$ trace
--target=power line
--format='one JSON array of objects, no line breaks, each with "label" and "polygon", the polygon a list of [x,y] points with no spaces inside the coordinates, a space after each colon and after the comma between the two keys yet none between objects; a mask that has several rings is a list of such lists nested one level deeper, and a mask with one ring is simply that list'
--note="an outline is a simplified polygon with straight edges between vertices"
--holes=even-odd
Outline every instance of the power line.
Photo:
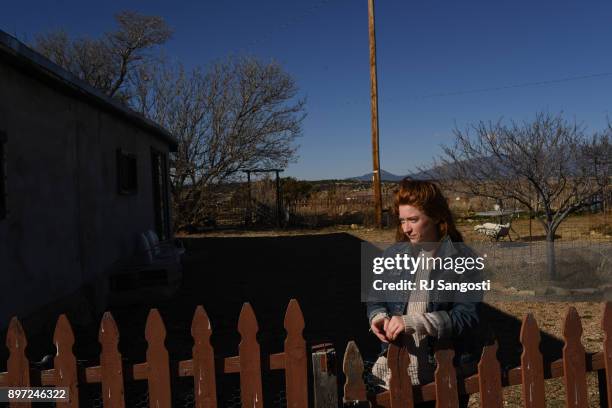
[{"label": "power line", "polygon": [[[551,85],[580,80],[609,77],[612,76],[612,72],[603,72],[601,73],[589,74],[577,76],[531,82],[500,86],[467,90],[456,91],[436,93],[417,96],[408,97],[405,99],[420,100],[440,97],[457,96],[471,94],[482,93],[522,88]],[[379,98],[384,102],[392,102],[398,98],[386,97],[384,98]],[[351,105],[357,103],[355,99],[345,101],[345,105]],[[365,99],[361,99],[357,102],[360,104],[364,104],[368,101]]]},{"label": "power line", "polygon": [[579,80],[612,76],[612,72],[605,72],[601,73],[591,74],[586,75],[570,77],[548,80],[531,82],[486,88],[440,93],[419,96],[415,98],[424,99],[437,97],[454,96],[463,95],[467,94],[480,93],[503,90],[536,86],[555,84]]}]

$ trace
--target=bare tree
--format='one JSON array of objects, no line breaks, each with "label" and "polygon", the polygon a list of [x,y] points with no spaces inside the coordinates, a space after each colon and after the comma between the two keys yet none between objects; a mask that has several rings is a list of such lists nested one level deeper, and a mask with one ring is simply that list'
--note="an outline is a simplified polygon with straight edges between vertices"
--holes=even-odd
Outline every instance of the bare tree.
[{"label": "bare tree", "polygon": [[610,162],[612,155],[609,142],[612,128],[587,138],[582,127],[566,120],[560,115],[539,113],[532,122],[512,123],[494,122],[480,122],[465,130],[454,129],[455,141],[454,146],[443,146],[443,153],[430,175],[438,179],[447,187],[455,191],[500,200],[516,200],[527,208],[542,224],[546,233],[548,274],[550,279],[556,279],[554,244],[556,230],[569,214],[582,208],[600,202],[608,188],[612,168]]},{"label": "bare tree", "polygon": [[156,46],[162,45],[170,38],[172,31],[160,17],[143,15],[129,11],[124,11],[114,15],[118,26],[115,31],[107,33],[100,39],[92,39],[86,38],[70,39],[64,31],[58,31],[36,37],[34,48],[39,52],[62,67],[101,91],[126,103],[130,102],[133,92],[130,86],[130,77],[140,70],[145,69],[156,62],[156,56],[153,52]]},{"label": "bare tree", "polygon": [[255,58],[242,57],[231,58],[211,64],[207,69],[197,68],[189,72],[179,65],[170,65],[154,51],[169,39],[171,31],[161,18],[141,15],[133,12],[120,12],[116,17],[118,28],[99,39],[71,39],[62,31],[36,37],[35,49],[61,66],[110,96],[116,98],[167,129],[178,139],[178,152],[171,156],[171,177],[175,222],[177,228],[199,223],[205,217],[209,186],[232,179],[240,168],[260,166],[283,167],[296,158],[296,147],[293,142],[301,133],[305,101],[297,98],[298,88],[293,78],[276,62],[265,63]]},{"label": "bare tree", "polygon": [[137,85],[137,103],[142,112],[169,130],[179,140],[179,148],[171,163],[172,171],[171,177],[176,224],[177,229],[199,223],[205,215],[206,201],[211,198],[207,193],[210,186],[233,178],[240,169],[259,166],[268,167],[283,167],[296,158],[295,140],[301,133],[305,101],[297,98],[298,88],[293,78],[275,62],[265,63],[253,57],[235,57],[214,63],[207,69],[198,68],[190,72],[181,67],[164,67],[155,71],[140,71],[140,79]]}]

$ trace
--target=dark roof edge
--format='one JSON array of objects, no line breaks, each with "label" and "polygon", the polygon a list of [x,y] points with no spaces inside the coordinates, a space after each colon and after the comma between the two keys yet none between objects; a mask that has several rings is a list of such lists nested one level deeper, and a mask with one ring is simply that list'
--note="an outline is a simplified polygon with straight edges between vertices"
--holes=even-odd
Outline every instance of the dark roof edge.
[{"label": "dark roof edge", "polygon": [[128,108],[104,94],[44,57],[4,31],[0,30],[0,54],[5,54],[19,64],[33,70],[45,78],[69,90],[78,97],[107,109],[140,127],[151,132],[156,136],[169,144],[171,151],[176,151],[178,142],[168,131],[156,123],[146,118],[140,114]]}]

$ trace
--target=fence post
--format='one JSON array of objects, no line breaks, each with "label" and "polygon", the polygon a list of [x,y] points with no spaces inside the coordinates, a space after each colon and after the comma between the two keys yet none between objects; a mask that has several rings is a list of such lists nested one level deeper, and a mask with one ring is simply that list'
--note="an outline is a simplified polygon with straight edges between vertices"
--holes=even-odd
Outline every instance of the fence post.
[{"label": "fence post", "polygon": [[540,332],[537,323],[532,314],[528,314],[523,320],[520,333],[520,341],[523,347],[521,358],[522,397],[525,408],[545,408],[545,388],[544,383],[543,360],[539,347],[540,341]]},{"label": "fence post", "polygon": [[[390,400],[391,408],[413,408],[412,380],[407,371],[410,361],[410,357],[407,348],[392,342],[389,346],[387,355],[388,367],[391,373],[390,380]],[[414,341],[412,336],[408,337],[404,336],[408,341]]]},{"label": "fence post", "polygon": [[217,403],[216,386],[214,352],[210,342],[212,331],[210,321],[205,310],[201,305],[196,308],[192,322],[191,333],[194,340],[194,345],[192,349],[193,372],[194,384],[194,396],[196,408],[217,408]]},{"label": "fence post", "polygon": [[366,388],[363,379],[364,364],[358,348],[354,341],[349,341],[344,357],[343,365],[343,369],[346,379],[344,390],[343,401],[344,405],[355,406],[370,407],[367,397]]},{"label": "fence post", "polygon": [[154,408],[171,408],[171,390],[169,360],[169,356],[165,346],[166,330],[162,319],[157,309],[151,309],[148,316],[145,329],[145,335],[148,345],[146,355],[148,370],[147,376],[149,392],[149,407]]},{"label": "fence post", "polygon": [[[602,329],[604,333],[604,338],[603,347],[605,370],[603,374],[605,378],[599,378],[600,405],[602,406],[612,407],[612,302],[607,302],[603,304],[602,323]],[[603,404],[607,402],[607,406]]]},{"label": "fence post", "polygon": [[314,394],[314,408],[338,408],[338,395],[336,365],[336,351],[330,343],[324,343],[312,347],[313,384]]},{"label": "fence post", "polygon": [[263,408],[262,382],[261,373],[261,362],[260,347],[257,341],[256,336],[258,330],[258,326],[254,312],[249,303],[244,303],[240,315],[238,325],[238,330],[241,336],[241,341],[239,346],[240,368],[240,377],[241,399],[243,407]]},{"label": "fence post", "polygon": [[100,364],[101,368],[101,387],[104,407],[121,408],[125,408],[124,395],[122,357],[118,349],[119,337],[119,332],[115,322],[110,312],[105,312],[100,325],[99,336],[99,342],[101,345]]},{"label": "fence post", "polygon": [[478,365],[478,370],[479,388],[482,408],[503,408],[501,376],[501,369],[496,355],[498,348],[497,340],[495,343],[484,347],[481,359]]},{"label": "fence post", "polygon": [[57,354],[54,358],[54,364],[55,376],[54,385],[57,387],[68,387],[69,399],[67,402],[56,402],[58,408],[79,408],[78,381],[76,358],[73,353],[72,348],[75,341],[73,332],[70,324],[65,314],[61,314],[58,320],[55,328],[53,340],[57,350]]},{"label": "fence post", "polygon": [[[13,317],[10,322],[7,334],[6,345],[9,350],[9,357],[7,363],[7,382],[6,386],[11,387],[25,387],[30,386],[30,381],[29,362],[25,354],[25,350],[27,346],[27,340],[22,326],[17,318]],[[31,407],[31,402],[26,402],[20,403],[12,402],[8,405],[12,408],[21,407],[27,408]]]},{"label": "fence post", "polygon": [[458,401],[457,382],[456,371],[453,365],[453,359],[455,352],[451,349],[438,349],[435,354],[435,358],[437,362],[437,368],[435,372],[435,385],[436,407],[453,408],[458,408]]},{"label": "fence post", "polygon": [[307,370],[306,345],[302,335],[303,330],[305,326],[303,315],[297,300],[291,299],[287,308],[284,321],[284,326],[287,333],[284,346],[285,362],[285,372],[287,403],[287,408],[308,408],[308,391]]},{"label": "fence post", "polygon": [[570,307],[566,315],[563,331],[563,335],[565,342],[563,349],[563,357],[564,379],[566,394],[566,407],[588,407],[586,376],[585,350],[581,343],[581,336],[583,331],[579,315],[574,307]]}]

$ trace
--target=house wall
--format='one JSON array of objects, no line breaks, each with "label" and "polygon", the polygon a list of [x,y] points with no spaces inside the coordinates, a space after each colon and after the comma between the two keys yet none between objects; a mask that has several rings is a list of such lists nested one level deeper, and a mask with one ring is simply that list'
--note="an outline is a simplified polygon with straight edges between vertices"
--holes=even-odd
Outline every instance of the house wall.
[{"label": "house wall", "polygon": [[[0,327],[6,326],[11,315],[25,316],[84,287],[88,287],[87,298],[101,308],[107,292],[105,276],[114,262],[135,252],[136,234],[155,227],[151,169],[151,148],[167,153],[169,146],[153,134],[111,113],[91,105],[53,85],[37,79],[0,60],[0,129],[6,133],[7,181],[7,218],[0,221],[0,286],[3,290],[0,299]],[[116,151],[120,148],[137,155],[138,189],[135,195],[119,195],[117,191],[117,174]]]}]

